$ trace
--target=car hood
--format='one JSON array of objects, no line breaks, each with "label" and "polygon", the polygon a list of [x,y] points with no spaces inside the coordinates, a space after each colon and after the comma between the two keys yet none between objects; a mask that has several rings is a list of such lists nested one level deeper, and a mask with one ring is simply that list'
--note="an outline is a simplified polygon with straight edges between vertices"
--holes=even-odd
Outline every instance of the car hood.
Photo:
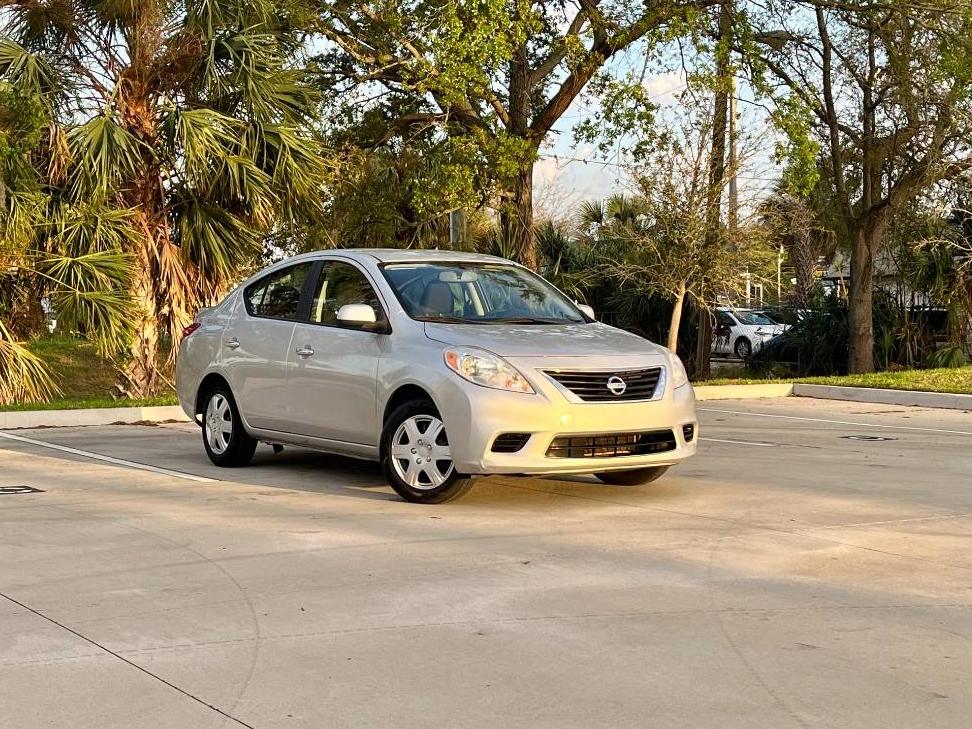
[{"label": "car hood", "polygon": [[580,324],[547,325],[479,324],[449,324],[425,323],[425,332],[428,338],[448,345],[478,347],[505,357],[573,357],[647,355],[664,355],[664,349],[644,338],[598,322]]}]

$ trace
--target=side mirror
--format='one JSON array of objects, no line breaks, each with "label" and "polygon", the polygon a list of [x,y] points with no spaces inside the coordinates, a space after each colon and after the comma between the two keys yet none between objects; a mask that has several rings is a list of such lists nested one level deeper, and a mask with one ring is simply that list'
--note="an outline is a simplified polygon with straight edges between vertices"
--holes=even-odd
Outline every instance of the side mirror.
[{"label": "side mirror", "polygon": [[376,314],[374,310],[371,306],[364,304],[346,304],[339,309],[337,313],[337,319],[339,323],[347,325],[358,326],[366,326],[376,324]]},{"label": "side mirror", "polygon": [[591,320],[596,320],[594,309],[589,305],[577,303],[576,305],[581,312]]}]

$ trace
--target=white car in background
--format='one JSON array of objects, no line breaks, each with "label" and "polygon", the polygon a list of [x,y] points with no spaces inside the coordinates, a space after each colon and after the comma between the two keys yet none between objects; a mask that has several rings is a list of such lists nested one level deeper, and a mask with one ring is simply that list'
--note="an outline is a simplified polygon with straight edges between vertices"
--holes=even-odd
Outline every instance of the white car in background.
[{"label": "white car in background", "polygon": [[732,355],[744,359],[760,349],[764,343],[781,334],[787,329],[787,325],[777,323],[762,313],[745,309],[734,309],[726,307],[720,307],[715,310],[716,324],[714,333],[712,350],[714,354]]}]

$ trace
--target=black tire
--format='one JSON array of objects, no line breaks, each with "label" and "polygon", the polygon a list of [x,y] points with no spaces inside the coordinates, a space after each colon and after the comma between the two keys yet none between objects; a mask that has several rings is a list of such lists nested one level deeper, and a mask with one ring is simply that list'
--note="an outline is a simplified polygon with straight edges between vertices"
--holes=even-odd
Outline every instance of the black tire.
[{"label": "black tire", "polygon": [[[258,442],[246,432],[236,403],[228,386],[221,383],[211,388],[204,396],[202,407],[202,439],[207,455],[214,464],[221,467],[239,467],[247,465],[252,459]],[[218,412],[222,414],[217,420],[230,428],[227,436],[224,427],[219,438],[211,438],[213,424],[218,421],[209,418]]]},{"label": "black tire", "polygon": [[[436,459],[432,457],[435,453],[434,449],[448,448],[448,442],[444,426],[434,403],[428,400],[415,400],[404,403],[394,410],[387,419],[381,438],[381,462],[387,481],[399,496],[412,503],[435,504],[451,501],[467,493],[472,488],[472,478],[456,471],[451,459]],[[422,440],[423,446],[405,440],[411,437],[403,425],[410,420],[417,429],[415,434],[419,437],[428,433],[439,423],[442,427],[436,432],[432,443]],[[404,477],[414,472],[417,484],[410,484]],[[396,459],[393,453],[394,448],[404,449],[403,457]],[[445,478],[440,484],[434,485],[440,476]]]},{"label": "black tire", "polygon": [[655,481],[667,472],[670,466],[657,466],[621,471],[615,471],[595,473],[594,475],[602,482],[613,485],[622,485],[629,486],[644,485]]},{"label": "black tire", "polygon": [[753,348],[751,342],[745,338],[741,338],[736,341],[734,350],[737,357],[741,359],[747,359],[752,353]]}]

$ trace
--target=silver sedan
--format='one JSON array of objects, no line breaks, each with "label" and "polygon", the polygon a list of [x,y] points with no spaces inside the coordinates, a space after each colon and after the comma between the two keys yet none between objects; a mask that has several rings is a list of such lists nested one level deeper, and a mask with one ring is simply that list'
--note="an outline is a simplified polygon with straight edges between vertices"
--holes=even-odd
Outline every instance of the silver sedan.
[{"label": "silver sedan", "polygon": [[310,253],[282,261],[252,276],[215,307],[202,311],[184,333],[177,364],[177,389],[182,408],[202,426],[203,444],[210,459],[219,466],[247,465],[258,443],[292,444],[381,462],[389,483],[404,499],[437,504],[467,492],[476,474],[593,474],[606,483],[632,485],[654,481],[671,466],[695,453],[698,433],[694,394],[678,356],[648,340],[595,321],[593,313],[526,268],[497,257],[451,252],[362,249]]}]

